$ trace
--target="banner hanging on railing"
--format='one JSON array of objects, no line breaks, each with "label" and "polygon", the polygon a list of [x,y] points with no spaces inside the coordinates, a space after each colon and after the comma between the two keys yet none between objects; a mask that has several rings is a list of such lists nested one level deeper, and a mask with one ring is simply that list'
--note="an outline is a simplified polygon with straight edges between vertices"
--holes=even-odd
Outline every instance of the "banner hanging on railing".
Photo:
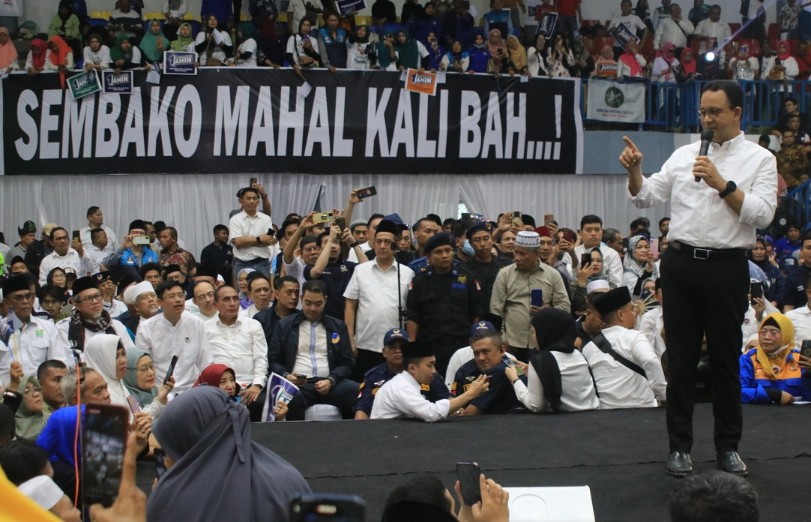
[{"label": "banner hanging on railing", "polygon": [[613,122],[632,123],[641,123],[645,121],[645,93],[646,85],[642,82],[631,82],[627,83],[607,80],[592,79],[588,81],[587,116],[590,119]]},{"label": "banner hanging on railing", "polygon": [[200,69],[197,77],[162,76],[160,85],[148,84],[143,70],[134,72],[132,94],[92,94],[74,102],[70,93],[61,89],[56,75],[10,75],[3,83],[4,174],[211,173],[236,172],[361,173],[519,173],[561,174],[582,172],[582,134],[578,82],[570,80],[534,79],[522,82],[519,78],[447,74],[433,96],[404,91],[400,73],[305,71],[309,92],[302,89],[303,81],[290,70],[242,69]]}]

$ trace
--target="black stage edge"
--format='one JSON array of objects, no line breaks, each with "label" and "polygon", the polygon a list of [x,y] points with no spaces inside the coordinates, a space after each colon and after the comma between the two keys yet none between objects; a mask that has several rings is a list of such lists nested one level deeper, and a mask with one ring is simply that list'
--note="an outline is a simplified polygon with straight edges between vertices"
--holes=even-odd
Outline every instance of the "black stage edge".
[{"label": "black stage edge", "polygon": [[[252,425],[254,440],[272,449],[298,468],[316,492],[356,493],[367,500],[367,521],[379,521],[387,493],[400,482],[422,472],[434,473],[451,489],[454,480],[456,460],[477,460],[484,473],[505,486],[590,486],[596,521],[667,521],[667,497],[676,480],[665,474],[664,465],[668,452],[664,409],[635,409],[551,415],[530,414],[455,418],[434,424],[411,420],[318,422],[286,422]],[[804,494],[811,471],[811,408],[799,406],[744,406],[744,435],[739,449],[750,470],[749,479],[760,495],[761,521],[811,521],[811,497]],[[696,406],[693,460],[696,471],[714,469],[715,455],[712,439],[712,411],[709,403]],[[139,483],[144,487],[153,477],[151,465],[139,464]]]}]

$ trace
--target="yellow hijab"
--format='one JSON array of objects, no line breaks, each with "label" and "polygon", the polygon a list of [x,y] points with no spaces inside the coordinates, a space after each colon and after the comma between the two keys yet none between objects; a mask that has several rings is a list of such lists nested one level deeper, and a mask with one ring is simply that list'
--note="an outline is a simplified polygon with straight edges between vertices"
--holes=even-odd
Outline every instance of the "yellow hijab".
[{"label": "yellow hijab", "polygon": [[756,358],[767,378],[772,381],[776,380],[774,369],[775,366],[781,370],[785,366],[787,355],[794,349],[794,340],[795,334],[793,324],[788,317],[776,311],[764,318],[760,324],[759,329],[762,329],[767,322],[775,324],[780,329],[781,335],[781,348],[775,354],[781,356],[770,358],[758,343]]}]

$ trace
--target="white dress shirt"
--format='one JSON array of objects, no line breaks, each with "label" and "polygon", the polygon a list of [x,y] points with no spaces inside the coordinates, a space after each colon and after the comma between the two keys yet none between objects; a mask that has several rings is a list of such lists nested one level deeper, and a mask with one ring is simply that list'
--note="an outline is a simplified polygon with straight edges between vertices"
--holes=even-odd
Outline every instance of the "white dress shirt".
[{"label": "white dress shirt", "polygon": [[[588,363],[580,351],[576,350],[571,353],[554,351],[550,352],[556,360],[558,366],[562,389],[560,411],[583,411],[599,409],[600,403],[595,392],[593,381],[588,369]],[[550,402],[544,395],[543,386],[533,364],[529,364],[527,375],[527,386],[519,378],[514,382],[513,387],[517,398],[531,411],[536,413],[552,411]]]},{"label": "white dress shirt", "polygon": [[421,385],[407,372],[403,371],[387,382],[378,390],[375,396],[370,417],[372,419],[416,418],[429,422],[435,422],[447,418],[450,410],[450,400],[444,399],[432,403],[420,393]]},{"label": "white dress shirt", "polygon": [[11,312],[3,321],[11,321],[14,327],[14,331],[9,338],[7,344],[0,343],[0,384],[7,387],[10,377],[10,366],[12,362],[19,361],[22,365],[24,374],[36,376],[39,365],[46,360],[53,359],[57,353],[56,346],[56,339],[57,331],[55,325],[50,320],[31,315],[29,323],[24,323]]},{"label": "white dress shirt", "polygon": [[[71,342],[68,338],[69,326],[72,318],[68,317],[56,323],[56,327],[57,333],[55,341],[54,354],[51,358],[59,360],[66,364],[70,368],[75,368],[75,359],[73,355]],[[125,349],[130,349],[136,347],[125,327],[119,320],[112,319],[111,324],[115,332],[121,339],[122,345]],[[102,331],[98,332],[93,332],[85,327],[85,337],[84,341],[86,346],[87,342],[95,336],[107,333]]]},{"label": "white dress shirt", "polygon": [[[119,243],[117,236],[113,230],[106,225],[102,225],[100,228],[105,231],[108,241],[104,251],[107,255],[114,253],[118,247]],[[80,229],[80,238],[83,248],[87,249],[88,247],[92,245],[91,234],[92,229],[88,226],[87,226]]]},{"label": "white dress shirt", "polygon": [[740,215],[736,214],[731,207],[719,198],[719,193],[704,182],[696,182],[692,170],[701,144],[697,142],[681,147],[674,152],[658,172],[643,180],[642,187],[636,196],[628,195],[637,208],[648,208],[658,203],[669,201],[671,206],[671,223],[668,236],[671,242],[680,241],[696,247],[721,248],[753,248],[757,228],[765,228],[771,223],[776,208],[777,180],[776,159],[771,152],[750,141],[740,132],[738,136],[720,145],[712,142],[708,156],[724,179],[734,181],[745,194]]},{"label": "white dress shirt", "polygon": [[178,394],[190,389],[204,368],[212,362],[211,350],[203,321],[192,315],[184,312],[176,325],[172,325],[162,313],[140,322],[136,336],[136,345],[151,356],[156,365],[156,382],[162,382],[168,370],[173,356],[177,354],[178,360],[173,375],[176,383],[173,391]]},{"label": "white dress shirt", "polygon": [[706,18],[697,25],[693,34],[716,39],[716,46],[722,46],[730,39],[731,31],[729,24],[721,21],[714,22],[708,18]]},{"label": "white dress shirt", "polygon": [[602,241],[598,246],[587,249],[583,244],[576,246],[574,252],[578,259],[582,258],[583,253],[590,252],[595,248],[599,248],[603,258],[603,269],[602,274],[608,275],[608,281],[616,287],[623,286],[623,276],[624,270],[622,261],[617,251],[607,245]]},{"label": "white dress shirt", "polygon": [[238,317],[233,325],[225,325],[220,320],[218,315],[204,322],[211,353],[212,362],[225,364],[234,370],[237,382],[243,387],[255,384],[265,387],[268,372],[267,343],[261,323],[253,319]]},{"label": "white dress shirt", "polygon": [[785,314],[792,322],[794,326],[797,348],[803,340],[811,340],[811,312],[809,309],[808,305],[806,305],[787,312]]},{"label": "white dress shirt", "polygon": [[100,267],[104,261],[110,254],[107,249],[103,250],[94,245],[91,244],[84,247],[84,257],[89,263],[89,273],[94,274],[100,272]]},{"label": "white dress shirt", "polygon": [[78,252],[71,248],[69,248],[67,253],[62,257],[55,251],[44,257],[40,265],[39,282],[40,286],[44,286],[47,281],[47,276],[51,270],[57,267],[62,268],[72,268],[78,277],[82,277],[87,275],[91,275],[92,265],[89,259],[80,256]]},{"label": "white dress shirt", "polygon": [[[327,333],[323,325],[318,322],[313,322],[305,320],[300,323],[298,330],[299,337],[298,348],[292,372],[298,375],[305,375],[308,377],[328,377],[330,373],[329,362],[327,355]],[[313,337],[313,329],[315,334]]]},{"label": "white dress shirt", "polygon": [[642,367],[647,375],[647,379],[618,362],[610,355],[603,352],[591,341],[581,350],[592,370],[597,387],[601,409],[648,407],[657,407],[657,399],[665,401],[666,382],[660,362],[653,348],[643,333],[620,326],[613,326],[603,329],[602,333],[609,342],[613,350],[626,359]]},{"label": "white dress shirt", "polygon": [[658,26],[654,35],[654,49],[661,49],[665,43],[672,43],[678,48],[684,48],[687,44],[687,36],[693,33],[695,29],[692,23],[688,20],[684,18],[678,22],[671,18],[669,18],[662,21]]},{"label": "white dress shirt", "polygon": [[663,312],[661,306],[655,306],[646,312],[640,319],[638,330],[646,336],[650,344],[652,345],[657,356],[661,360],[662,355],[666,350],[665,340],[662,336],[663,322]]},{"label": "white dress shirt", "polygon": [[[272,228],[272,220],[269,216],[259,211],[253,216],[249,216],[244,210],[230,218],[229,224],[229,237],[233,244],[233,240],[237,238],[245,237],[253,239],[259,236],[268,234],[268,230]],[[267,245],[255,245],[239,248],[235,245],[233,245],[233,255],[235,259],[242,261],[250,261],[257,258],[268,259],[269,255]]]},{"label": "white dress shirt", "polygon": [[[382,270],[376,260],[357,265],[344,293],[345,298],[358,300],[355,327],[355,339],[357,348],[382,353],[384,335],[388,330],[399,325],[398,310],[398,284],[397,262],[393,263],[386,271]],[[406,266],[400,264],[400,295],[402,309],[406,309],[406,300],[414,272]]]}]

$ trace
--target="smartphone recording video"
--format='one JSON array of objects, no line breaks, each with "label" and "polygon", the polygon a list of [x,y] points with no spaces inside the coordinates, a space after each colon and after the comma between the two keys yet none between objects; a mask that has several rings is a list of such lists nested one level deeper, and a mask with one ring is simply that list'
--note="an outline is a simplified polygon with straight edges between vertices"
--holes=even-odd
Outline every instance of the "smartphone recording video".
[{"label": "smartphone recording video", "polygon": [[111,506],[117,497],[121,480],[125,447],[128,430],[130,413],[125,407],[106,404],[91,404],[86,405],[86,418],[83,432],[82,453],[83,495],[85,507],[99,502],[106,507]]}]

